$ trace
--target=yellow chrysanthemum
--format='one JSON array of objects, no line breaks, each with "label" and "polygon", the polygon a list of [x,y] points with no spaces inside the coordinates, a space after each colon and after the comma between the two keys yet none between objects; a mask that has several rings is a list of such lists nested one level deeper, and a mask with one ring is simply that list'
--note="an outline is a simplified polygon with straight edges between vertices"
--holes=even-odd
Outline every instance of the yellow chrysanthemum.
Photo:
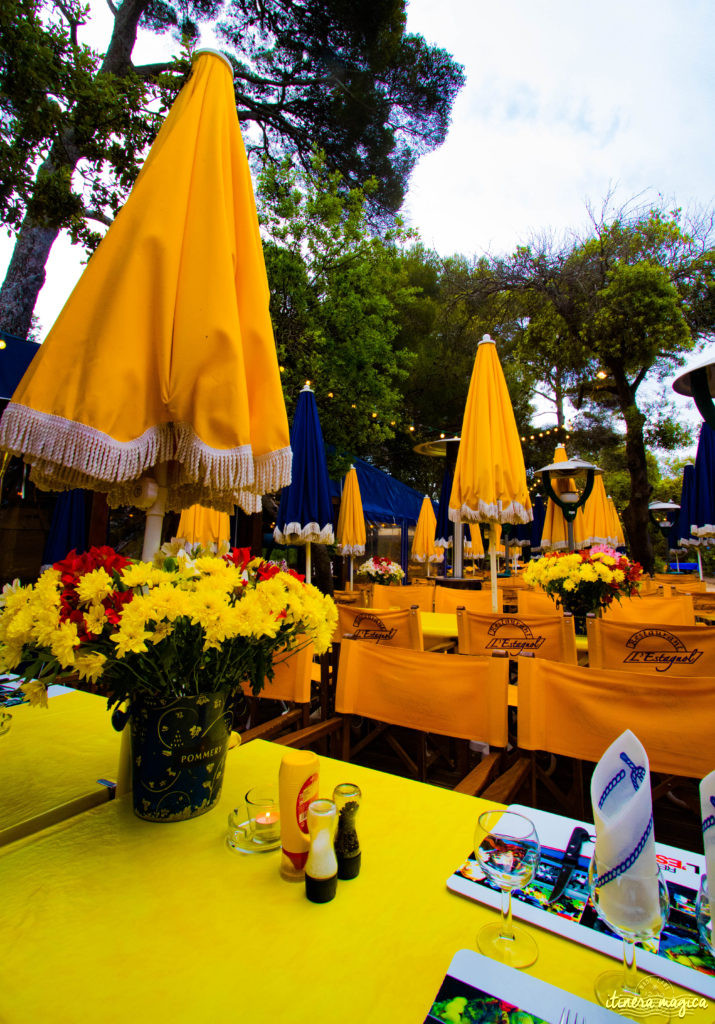
[{"label": "yellow chrysanthemum", "polygon": [[[123,584],[128,588],[134,588],[147,586],[154,578],[154,567],[149,563],[142,562],[129,565],[124,568],[121,573],[121,579]],[[161,573],[162,578],[165,574]]]},{"label": "yellow chrysanthemum", "polygon": [[107,659],[105,655],[100,652],[87,652],[89,653],[80,654],[76,657],[75,666],[81,678],[90,681],[95,682],[102,676]]},{"label": "yellow chrysanthemum", "polygon": [[85,613],[85,622],[87,632],[96,636],[102,633],[104,627],[107,621],[105,610],[102,604],[97,603],[92,605]]},{"label": "yellow chrysanthemum", "polygon": [[31,706],[35,706],[48,707],[48,701],[47,690],[45,686],[42,682],[32,680],[24,682],[20,688],[27,698]]},{"label": "yellow chrysanthemum", "polygon": [[54,635],[50,644],[50,650],[62,667],[68,668],[75,666],[75,649],[79,644],[78,632],[75,624],[71,622],[67,621],[59,625]]},{"label": "yellow chrysanthemum", "polygon": [[115,643],[116,653],[116,658],[121,659],[130,653],[145,653],[148,649],[145,641],[150,638],[150,634],[143,630],[132,630],[126,629],[122,626],[117,632],[110,635],[110,639]]},{"label": "yellow chrysanthemum", "polygon": [[98,568],[81,577],[77,585],[77,593],[81,603],[86,604],[103,600],[113,592],[114,586],[111,578],[103,568]]}]

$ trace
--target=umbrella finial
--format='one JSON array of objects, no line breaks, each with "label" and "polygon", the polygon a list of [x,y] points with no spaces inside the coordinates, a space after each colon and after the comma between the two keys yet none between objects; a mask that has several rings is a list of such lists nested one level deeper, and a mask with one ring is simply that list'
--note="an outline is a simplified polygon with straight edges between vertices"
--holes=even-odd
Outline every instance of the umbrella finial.
[{"label": "umbrella finial", "polygon": [[304,387],[302,389],[303,392],[307,391],[311,393],[313,389],[310,387],[311,382],[310,380],[306,380]]},{"label": "umbrella finial", "polygon": [[485,344],[496,344],[493,338],[488,334],[484,334],[481,340],[478,344],[480,345]]}]

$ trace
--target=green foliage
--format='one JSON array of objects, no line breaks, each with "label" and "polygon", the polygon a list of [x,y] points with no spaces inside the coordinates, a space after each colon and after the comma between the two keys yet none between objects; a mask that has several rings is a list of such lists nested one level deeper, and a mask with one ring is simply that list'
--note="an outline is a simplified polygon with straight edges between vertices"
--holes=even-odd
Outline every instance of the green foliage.
[{"label": "green foliage", "polygon": [[286,160],[279,166],[268,164],[259,179],[257,193],[267,242],[264,248],[271,293],[271,309],[287,407],[291,411],[306,379],[313,383],[325,439],[356,454],[370,455],[380,443],[393,436],[402,419],[400,388],[412,359],[410,352],[393,347],[399,330],[400,310],[410,302],[413,294],[397,244],[403,236],[399,228],[379,239],[368,232],[365,192],[375,187],[369,181],[365,190],[351,189],[345,194],[339,173],[329,171],[323,158],[315,156],[310,173],[296,169]]},{"label": "green foliage", "polygon": [[[100,70],[100,56],[77,41],[77,30],[89,19],[86,9],[76,2],[58,4],[43,0],[16,0],[3,6],[0,18],[0,180],[0,221],[17,231],[26,214],[40,227],[68,227],[74,241],[80,240],[91,248],[99,238],[88,227],[87,210],[104,220],[117,212],[138,172],[147,146],[160,125],[165,81],[146,85],[127,64],[119,75]],[[171,99],[181,83],[179,78],[168,91]],[[155,99],[155,112],[149,113],[145,106]],[[79,160],[80,174],[74,172]]]},{"label": "green foliage", "polygon": [[[0,16],[0,221],[16,231],[28,212],[35,225],[68,227],[74,238],[90,246],[97,241],[85,223],[87,209],[110,221],[124,202],[165,113],[190,71],[190,53],[201,22],[213,22],[229,51],[235,70],[237,107],[242,124],[249,127],[247,148],[275,161],[292,152],[307,166],[314,145],[322,148],[331,167],[340,169],[347,189],[375,174],[369,201],[376,216],[392,215],[402,203],[410,171],[419,155],[444,142],[454,99],[464,80],[462,71],[445,52],[429,47],[421,37],[405,35],[404,0],[373,0],[357,5],[338,0],[315,0],[299,5],[289,0],[232,0],[223,6],[215,0],[141,0],[119,6],[105,55],[78,42],[78,33],[90,15],[77,0],[6,0]],[[178,60],[136,69],[130,58],[139,22],[155,32],[180,35],[188,48]]]}]

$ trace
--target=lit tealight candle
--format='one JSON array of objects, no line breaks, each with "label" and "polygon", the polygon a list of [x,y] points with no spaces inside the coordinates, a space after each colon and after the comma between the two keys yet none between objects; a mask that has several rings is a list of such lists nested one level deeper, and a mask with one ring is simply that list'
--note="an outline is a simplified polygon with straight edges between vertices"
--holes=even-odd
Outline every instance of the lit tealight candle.
[{"label": "lit tealight candle", "polygon": [[280,835],[280,819],[279,810],[272,808],[268,808],[255,816],[255,831],[257,839],[263,841],[272,841],[278,839]]}]

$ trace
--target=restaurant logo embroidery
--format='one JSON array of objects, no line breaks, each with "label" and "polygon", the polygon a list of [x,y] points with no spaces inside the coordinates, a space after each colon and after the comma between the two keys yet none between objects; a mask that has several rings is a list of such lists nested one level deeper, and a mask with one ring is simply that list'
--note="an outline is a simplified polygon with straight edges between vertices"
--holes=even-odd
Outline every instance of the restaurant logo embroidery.
[{"label": "restaurant logo embroidery", "polygon": [[[531,651],[538,650],[543,644],[546,638],[542,636],[535,636],[526,622],[510,616],[498,619],[489,626],[487,633],[493,638],[487,642],[486,649],[497,649],[511,651]],[[499,631],[511,627],[519,630],[521,635],[499,635]]]},{"label": "restaurant logo embroidery", "polygon": [[360,613],[356,617],[353,623],[353,639],[358,640],[367,640],[381,642],[387,641],[393,638],[396,634],[397,630],[394,628],[388,628],[377,616],[367,613]]},{"label": "restaurant logo embroidery", "polygon": [[[623,660],[623,664],[649,665],[654,666],[657,672],[667,672],[673,664],[684,665],[693,665],[702,655],[704,651],[696,649],[688,650],[680,638],[665,629],[659,628],[646,628],[638,631],[630,636],[624,645],[632,651]],[[637,649],[640,644],[653,638],[662,640],[670,646],[663,649],[653,649],[649,643],[645,648]]]}]

